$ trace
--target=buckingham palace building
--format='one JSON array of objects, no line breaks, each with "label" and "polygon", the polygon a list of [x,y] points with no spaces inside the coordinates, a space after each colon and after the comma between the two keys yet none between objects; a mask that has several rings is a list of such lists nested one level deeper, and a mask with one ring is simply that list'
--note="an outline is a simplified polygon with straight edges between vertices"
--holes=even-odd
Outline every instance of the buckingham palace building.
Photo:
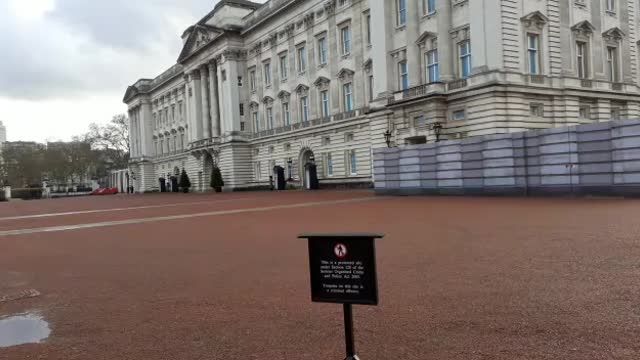
[{"label": "buckingham palace building", "polygon": [[220,0],[210,12],[182,33],[183,46],[176,63],[154,79],[140,79],[127,89],[124,100],[129,110],[131,145],[130,169],[135,192],[159,190],[159,178],[167,178],[185,169],[195,191],[208,191],[213,166],[219,166],[227,189],[237,190],[267,186],[278,166],[296,187],[307,183],[305,165],[315,163],[320,187],[371,186],[373,179],[373,148],[410,145],[482,135],[507,133],[629,118],[640,118],[640,95],[638,69],[638,49],[639,1],[631,0],[272,0],[262,4],[241,0]]}]

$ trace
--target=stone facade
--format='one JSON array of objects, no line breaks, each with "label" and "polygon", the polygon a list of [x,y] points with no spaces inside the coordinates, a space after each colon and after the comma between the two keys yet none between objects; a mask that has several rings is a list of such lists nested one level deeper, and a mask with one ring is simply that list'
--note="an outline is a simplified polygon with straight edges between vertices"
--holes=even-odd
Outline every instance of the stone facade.
[{"label": "stone facade", "polygon": [[640,100],[637,47],[638,2],[634,0],[601,1],[597,0],[272,0],[260,5],[244,0],[221,0],[211,12],[181,35],[185,45],[175,65],[155,79],[143,79],[128,88],[124,100],[130,106],[132,160],[130,165],[136,192],[158,189],[158,178],[170,176],[184,168],[188,172],[195,190],[207,190],[212,167],[218,163],[228,188],[243,188],[267,185],[274,166],[282,166],[300,184],[305,163],[316,161],[321,186],[371,183],[373,179],[373,149],[387,146],[383,134],[389,129],[392,145],[400,146],[480,135],[498,134],[640,117]]}]

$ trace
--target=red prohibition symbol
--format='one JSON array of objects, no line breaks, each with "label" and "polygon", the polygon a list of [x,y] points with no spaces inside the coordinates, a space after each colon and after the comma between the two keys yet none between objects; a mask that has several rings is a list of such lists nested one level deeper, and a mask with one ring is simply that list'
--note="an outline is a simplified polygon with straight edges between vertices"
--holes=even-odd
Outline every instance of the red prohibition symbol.
[{"label": "red prohibition symbol", "polygon": [[347,247],[343,244],[339,243],[335,245],[334,249],[334,253],[339,259],[343,259],[347,256],[348,252]]}]

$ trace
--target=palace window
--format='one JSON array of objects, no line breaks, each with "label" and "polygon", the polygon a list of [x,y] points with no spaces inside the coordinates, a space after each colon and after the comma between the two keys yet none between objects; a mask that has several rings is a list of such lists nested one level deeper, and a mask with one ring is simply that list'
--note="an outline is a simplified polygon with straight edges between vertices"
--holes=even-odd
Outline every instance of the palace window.
[{"label": "palace window", "polygon": [[540,46],[540,42],[539,35],[529,33],[527,35],[528,51],[529,73],[535,75],[540,74],[540,50],[539,52]]},{"label": "palace window", "polygon": [[349,170],[349,174],[353,176],[358,174],[357,173],[357,156],[356,151],[357,150],[353,149],[347,151],[347,161]]},{"label": "palace window", "polygon": [[539,103],[531,103],[530,106],[530,115],[533,117],[541,118],[544,117],[544,105]]},{"label": "palace window", "polygon": [[611,120],[621,120],[621,108],[619,107],[612,107],[611,110]]},{"label": "palace window", "polygon": [[254,128],[254,132],[256,133],[260,131],[260,127],[259,120],[258,112],[256,111],[254,111],[252,115],[253,119]]},{"label": "palace window", "polygon": [[401,61],[398,65],[398,70],[400,85],[399,83],[400,87],[401,90],[405,90],[409,88],[409,82],[408,65],[406,59],[405,61]]},{"label": "palace window", "polygon": [[369,14],[367,14],[366,19],[366,37],[367,45],[371,45],[372,44],[371,27],[371,15]]},{"label": "palace window", "polygon": [[309,119],[308,98],[308,97],[303,95],[300,99],[300,107],[301,121],[306,123]]},{"label": "palace window", "polygon": [[297,49],[297,61],[298,71],[302,73],[306,71],[307,65],[307,58],[306,47],[302,46]]},{"label": "palace window", "polygon": [[460,73],[462,78],[468,78],[471,74],[472,63],[471,52],[470,40],[466,40],[458,44],[459,51],[460,65]]},{"label": "palace window", "polygon": [[439,72],[438,51],[436,47],[425,54],[427,67],[428,83],[433,83],[439,81]]},{"label": "palace window", "polygon": [[344,110],[345,112],[352,111],[354,107],[353,100],[353,88],[352,83],[347,83],[343,85]]},{"label": "palace window", "polygon": [[614,82],[619,82],[618,59],[618,47],[607,47],[607,60],[606,65],[607,77],[609,81]]},{"label": "palace window", "polygon": [[270,85],[271,87],[271,70],[270,63],[268,62],[263,64],[265,86],[269,87]]},{"label": "palace window", "polygon": [[322,113],[322,117],[328,117],[330,113],[329,104],[329,94],[328,90],[324,90],[320,92],[320,98]]},{"label": "palace window", "polygon": [[325,172],[326,176],[333,176],[333,164],[332,155],[331,153],[327,153],[325,157]]},{"label": "palace window", "polygon": [[430,15],[435,14],[436,10],[436,0],[423,0],[424,15],[425,14]]},{"label": "palace window", "polygon": [[586,120],[587,119],[591,119],[591,110],[589,105],[580,105],[579,110],[579,118],[582,119]]},{"label": "palace window", "polygon": [[354,134],[352,133],[348,133],[346,134],[345,135],[345,142],[353,142],[354,140]]},{"label": "palace window", "polygon": [[318,39],[318,55],[319,59],[318,59],[320,64],[323,65],[327,63],[327,44],[326,37],[322,37]]},{"label": "palace window", "polygon": [[402,26],[406,25],[407,16],[406,7],[406,0],[396,0],[397,8],[397,24],[398,26]]},{"label": "palace window", "polygon": [[588,78],[589,70],[589,64],[587,60],[587,56],[588,52],[587,47],[587,42],[577,41],[576,44],[576,60],[578,76],[579,78],[584,79]]},{"label": "palace window", "polygon": [[288,77],[288,58],[287,54],[282,54],[279,59],[280,69],[280,75],[282,80],[286,80]]},{"label": "palace window", "polygon": [[268,107],[266,111],[267,123],[267,127],[268,129],[272,129],[274,128],[273,115],[273,111],[272,107]]},{"label": "palace window", "polygon": [[374,77],[373,75],[369,75],[368,78],[368,83],[369,97],[369,101],[373,101],[374,97]]},{"label": "palace window", "polygon": [[452,111],[452,119],[456,121],[461,121],[466,119],[466,112],[467,111],[463,110]]},{"label": "palace window", "polygon": [[345,26],[340,29],[341,39],[341,53],[344,57],[344,55],[349,55],[351,51],[351,33],[350,28],[349,26]]},{"label": "palace window", "polygon": [[257,180],[261,180],[261,163],[258,161],[254,163],[254,167],[255,179]]},{"label": "palace window", "polygon": [[291,124],[290,113],[289,107],[289,103],[284,103],[282,104],[283,122],[285,126],[287,126]]},{"label": "palace window", "polygon": [[616,11],[616,0],[605,0],[605,7],[607,12],[615,13]]},{"label": "palace window", "polygon": [[256,89],[256,72],[255,70],[251,70],[249,74],[250,80],[250,89],[251,91],[255,91]]}]

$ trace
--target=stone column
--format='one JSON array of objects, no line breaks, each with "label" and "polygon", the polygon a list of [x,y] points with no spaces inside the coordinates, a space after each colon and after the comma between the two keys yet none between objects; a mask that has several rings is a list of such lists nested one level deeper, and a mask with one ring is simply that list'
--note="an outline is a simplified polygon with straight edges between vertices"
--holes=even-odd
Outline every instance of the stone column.
[{"label": "stone column", "polygon": [[209,88],[210,92],[210,107],[211,111],[212,135],[214,137],[219,137],[221,133],[220,130],[220,119],[219,106],[218,87],[217,66],[213,63],[209,63],[209,78],[210,84]]},{"label": "stone column", "polygon": [[192,109],[191,113],[192,119],[192,123],[195,125],[193,131],[194,137],[192,141],[203,139],[202,104],[201,72],[197,70],[195,70],[191,73],[190,77],[192,80]]},{"label": "stone column", "polygon": [[421,47],[414,45],[420,35],[419,32],[420,19],[422,14],[418,1],[407,1],[407,22],[406,26],[407,54],[407,60],[409,75],[409,87],[413,87],[421,84],[422,74],[420,57],[421,55]]},{"label": "stone column", "polygon": [[451,27],[451,1],[437,1],[436,8],[437,13],[438,45],[438,52],[440,76],[440,80],[444,82],[453,80],[455,76],[455,73],[453,65],[456,62],[454,58],[455,54],[452,50],[452,41],[450,33]]},{"label": "stone column", "polygon": [[209,82],[209,73],[207,65],[203,65],[200,69],[201,73],[201,86],[202,108],[202,114],[201,121],[202,119],[203,138],[207,139],[211,138],[211,123],[210,119],[209,96],[208,86]]},{"label": "stone column", "polygon": [[191,84],[190,83],[190,79],[189,75],[185,75],[184,78],[185,82],[184,91],[184,97],[183,104],[186,118],[185,119],[189,129],[185,132],[188,134],[189,140],[193,138],[192,132],[194,128],[193,124],[193,120],[191,116],[191,103],[190,88]]}]

